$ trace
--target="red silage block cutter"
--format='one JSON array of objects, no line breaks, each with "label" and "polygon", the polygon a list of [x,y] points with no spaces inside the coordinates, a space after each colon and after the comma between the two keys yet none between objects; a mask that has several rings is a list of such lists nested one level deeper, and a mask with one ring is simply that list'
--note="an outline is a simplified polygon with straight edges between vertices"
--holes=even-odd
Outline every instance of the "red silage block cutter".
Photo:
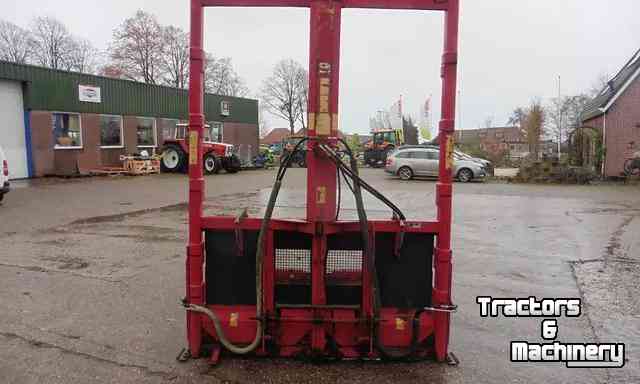
[{"label": "red silage block cutter", "polygon": [[[455,309],[451,301],[451,231],[453,135],[455,107],[458,23],[458,0],[191,0],[189,108],[189,232],[186,269],[187,349],[184,355],[199,357],[209,352],[216,361],[222,351],[259,356],[306,356],[331,358],[406,359],[431,357],[441,361],[447,360],[451,312]],[[241,6],[310,7],[309,118],[308,136],[301,140],[280,167],[263,218],[239,217],[207,217],[203,215],[204,180],[202,163],[204,114],[203,103],[203,17],[204,7]],[[443,11],[446,19],[442,75],[443,82],[439,175],[436,191],[437,219],[431,222],[408,221],[397,207],[358,176],[357,164],[348,147],[338,136],[338,93],[341,14],[344,8],[405,9]],[[273,219],[272,214],[281,184],[295,152],[305,149],[307,158],[306,220]],[[344,178],[355,198],[358,215],[358,221],[338,221],[340,176]],[[391,220],[368,220],[361,191],[366,190],[391,208],[394,213]],[[352,157],[349,164],[342,162],[336,154],[340,149]]]}]

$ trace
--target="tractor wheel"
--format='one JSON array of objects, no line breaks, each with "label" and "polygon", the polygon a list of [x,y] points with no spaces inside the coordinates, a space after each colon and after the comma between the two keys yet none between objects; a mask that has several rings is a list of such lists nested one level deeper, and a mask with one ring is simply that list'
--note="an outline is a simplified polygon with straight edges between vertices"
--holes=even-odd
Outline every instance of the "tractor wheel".
[{"label": "tractor wheel", "polygon": [[473,178],[473,173],[470,169],[466,168],[463,168],[458,172],[457,177],[460,182],[470,182]]},{"label": "tractor wheel", "polygon": [[403,180],[408,181],[406,180],[411,180],[413,177],[413,172],[410,167],[404,166],[398,170],[398,176]]},{"label": "tractor wheel", "polygon": [[186,155],[180,146],[170,144],[165,147],[163,151],[161,162],[161,172],[180,172],[184,169],[186,162]]},{"label": "tractor wheel", "polygon": [[203,167],[206,174],[213,174],[218,173],[219,169],[219,160],[212,154],[210,153],[205,155],[203,162]]},{"label": "tractor wheel", "polygon": [[241,163],[239,158],[235,154],[230,157],[230,159],[229,157],[225,163],[225,169],[227,173],[236,173],[240,170],[241,166]]}]

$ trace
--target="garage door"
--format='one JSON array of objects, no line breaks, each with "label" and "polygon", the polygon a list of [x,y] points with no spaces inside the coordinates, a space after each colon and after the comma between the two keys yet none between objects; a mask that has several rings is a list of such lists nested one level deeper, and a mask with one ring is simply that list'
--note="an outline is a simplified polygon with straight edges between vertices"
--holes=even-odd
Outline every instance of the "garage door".
[{"label": "garage door", "polygon": [[8,161],[10,176],[11,179],[28,177],[27,155],[25,139],[24,113],[22,87],[20,82],[0,80],[0,145],[3,148]]}]

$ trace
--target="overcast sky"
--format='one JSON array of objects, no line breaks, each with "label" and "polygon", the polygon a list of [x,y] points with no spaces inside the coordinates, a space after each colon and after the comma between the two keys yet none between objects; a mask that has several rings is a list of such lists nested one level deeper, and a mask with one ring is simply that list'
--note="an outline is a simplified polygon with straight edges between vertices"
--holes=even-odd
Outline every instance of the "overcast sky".
[{"label": "overcast sky", "polygon": [[[461,21],[459,71],[460,98],[458,127],[473,128],[483,124],[487,117],[492,117],[496,125],[504,124],[514,107],[527,104],[534,97],[548,98],[556,95],[558,76],[562,77],[562,93],[574,93],[588,89],[602,73],[613,75],[640,46],[640,0],[461,0]],[[430,94],[434,95],[434,125],[439,115],[440,88],[439,69],[443,38],[441,13],[399,11],[345,10],[343,18],[341,76],[340,124],[343,131],[366,133],[369,128],[368,120],[378,109],[388,108],[402,93],[405,103],[405,112],[417,117],[420,105]],[[206,13],[205,46],[217,56],[229,56],[254,95],[275,63],[282,58],[292,58],[306,65],[308,58],[309,13],[307,9],[231,9],[209,8]],[[188,0],[155,1],[133,0],[33,0],[25,1],[6,0],[0,17],[25,27],[36,14],[54,16],[66,24],[72,33],[87,38],[100,48],[105,49],[114,28],[138,9],[155,14],[162,24],[172,24],[189,29]],[[284,122],[271,118],[270,127],[287,126]]]}]

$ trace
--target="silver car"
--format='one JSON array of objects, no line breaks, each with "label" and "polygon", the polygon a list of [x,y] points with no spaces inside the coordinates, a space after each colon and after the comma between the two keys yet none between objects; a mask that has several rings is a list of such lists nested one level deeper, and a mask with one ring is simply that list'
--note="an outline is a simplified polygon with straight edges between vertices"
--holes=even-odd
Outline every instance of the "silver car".
[{"label": "silver car", "polygon": [[[435,148],[407,148],[405,149],[400,149],[390,154],[387,158],[385,170],[388,173],[399,176],[402,180],[411,180],[414,176],[433,177],[437,177],[439,170],[439,150]],[[462,182],[468,182],[475,179],[483,179],[486,175],[486,171],[480,163],[474,161],[454,158],[453,176]]]}]

